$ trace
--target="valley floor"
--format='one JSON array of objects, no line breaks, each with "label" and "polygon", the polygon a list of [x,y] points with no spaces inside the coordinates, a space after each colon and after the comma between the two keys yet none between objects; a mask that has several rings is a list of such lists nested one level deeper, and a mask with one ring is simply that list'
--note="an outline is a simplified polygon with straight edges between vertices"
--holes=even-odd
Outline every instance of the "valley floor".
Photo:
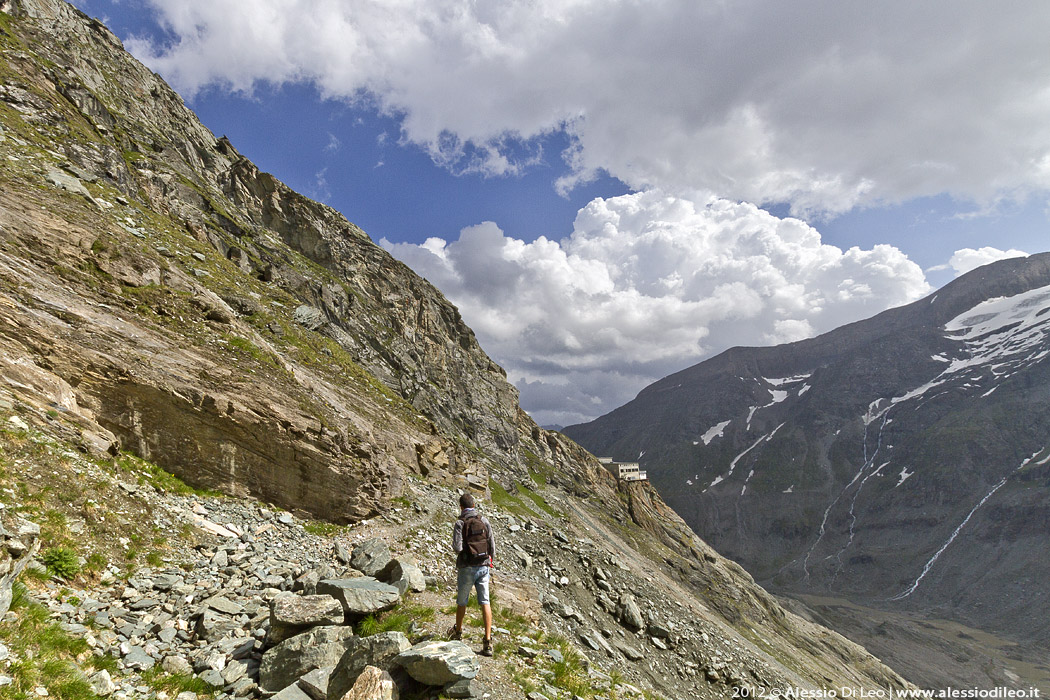
[{"label": "valley floor", "polygon": [[865,647],[906,678],[922,688],[975,687],[986,689],[1002,687],[1020,689],[1036,688],[1044,695],[1050,694],[1050,649],[1041,653],[989,633],[936,617],[893,613],[859,605],[843,599],[795,594],[789,599],[781,597],[782,603],[794,612],[833,629]]}]

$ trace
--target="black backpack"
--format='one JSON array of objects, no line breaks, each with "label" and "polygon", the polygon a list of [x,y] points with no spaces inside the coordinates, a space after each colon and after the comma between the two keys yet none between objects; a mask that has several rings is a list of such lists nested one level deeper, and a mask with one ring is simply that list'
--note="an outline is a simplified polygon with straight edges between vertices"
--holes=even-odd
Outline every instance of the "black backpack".
[{"label": "black backpack", "polygon": [[471,516],[463,520],[463,551],[468,565],[476,566],[486,563],[491,555],[488,551],[488,531],[486,525],[479,516]]}]

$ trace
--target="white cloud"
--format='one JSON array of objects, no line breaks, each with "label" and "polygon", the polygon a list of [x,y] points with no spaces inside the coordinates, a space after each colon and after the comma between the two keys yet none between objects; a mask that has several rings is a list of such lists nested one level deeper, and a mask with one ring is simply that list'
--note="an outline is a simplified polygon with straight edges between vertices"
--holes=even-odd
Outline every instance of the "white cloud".
[{"label": "white cloud", "polygon": [[342,145],[341,141],[338,137],[331,133],[328,134],[329,140],[323,150],[326,153],[333,153],[338,152]]},{"label": "white cloud", "polygon": [[327,167],[320,170],[315,173],[313,187],[310,188],[309,195],[318,201],[325,202],[331,197],[331,192],[329,184],[327,180]]},{"label": "white cloud", "polygon": [[819,233],[801,220],[777,218],[754,206],[713,198],[696,202],[651,191],[606,199],[595,199],[579,212],[572,235],[559,242],[540,237],[531,243],[509,238],[491,221],[464,229],[455,242],[432,238],[421,245],[382,243],[388,250],[439,287],[457,305],[483,345],[521,389],[523,405],[541,422],[567,424],[602,414],[628,400],[646,384],[733,345],[769,344],[798,340],[915,299],[929,291],[922,270],[894,247],[879,245],[870,250],[842,249],[822,244]]},{"label": "white cloud", "polygon": [[790,201],[796,213],[831,212],[942,193],[984,202],[1050,188],[1050,50],[1050,3],[1028,0],[1005,5],[978,0],[857,3],[685,0],[640,3],[628,0],[254,0],[249,11],[239,0],[150,0],[175,40],[157,45],[141,39],[126,42],[130,49],[188,94],[210,84],[250,92],[258,82],[314,82],[327,97],[368,102],[403,118],[403,138],[426,146],[437,161],[457,171],[512,174],[536,158],[534,150],[521,145],[563,128],[575,138],[567,155],[575,170],[557,183],[564,188],[603,169],[637,189],[652,187],[690,198],[692,189],[756,203]]},{"label": "white cloud", "polygon": [[965,248],[956,251],[947,264],[930,268],[931,271],[954,269],[956,278],[983,265],[1005,259],[1019,257],[1027,257],[1028,253],[1014,249],[1005,251],[992,247],[983,247],[979,249]]}]

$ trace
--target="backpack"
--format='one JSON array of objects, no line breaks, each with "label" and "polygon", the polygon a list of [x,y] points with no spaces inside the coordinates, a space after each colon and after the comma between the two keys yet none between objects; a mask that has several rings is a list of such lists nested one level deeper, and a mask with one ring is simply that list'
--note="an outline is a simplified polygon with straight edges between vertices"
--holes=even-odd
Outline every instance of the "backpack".
[{"label": "backpack", "polygon": [[480,516],[471,516],[463,520],[463,551],[468,564],[474,566],[486,563],[489,558],[488,545],[488,531]]}]

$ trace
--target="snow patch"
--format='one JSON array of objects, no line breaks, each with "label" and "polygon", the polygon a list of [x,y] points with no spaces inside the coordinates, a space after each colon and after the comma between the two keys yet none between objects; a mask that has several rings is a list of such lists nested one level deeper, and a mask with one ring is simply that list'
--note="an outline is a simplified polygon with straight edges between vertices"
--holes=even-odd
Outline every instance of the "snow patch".
[{"label": "snow patch", "polygon": [[708,429],[701,437],[701,439],[705,446],[709,445],[714,438],[719,437],[723,437],[725,428],[731,423],[731,420],[726,420]]},{"label": "snow patch", "polygon": [[812,373],[808,374],[803,374],[790,377],[780,378],[762,378],[765,382],[773,386],[780,386],[784,384],[792,384],[800,382],[811,377]]},{"label": "snow patch", "polygon": [[895,488],[903,484],[908,478],[914,474],[914,472],[908,472],[906,467],[902,467],[902,469],[899,476],[899,480],[895,486]]},{"label": "snow patch", "polygon": [[799,391],[797,395],[800,397],[808,391],[811,387],[811,385],[807,384],[805,384]]}]

